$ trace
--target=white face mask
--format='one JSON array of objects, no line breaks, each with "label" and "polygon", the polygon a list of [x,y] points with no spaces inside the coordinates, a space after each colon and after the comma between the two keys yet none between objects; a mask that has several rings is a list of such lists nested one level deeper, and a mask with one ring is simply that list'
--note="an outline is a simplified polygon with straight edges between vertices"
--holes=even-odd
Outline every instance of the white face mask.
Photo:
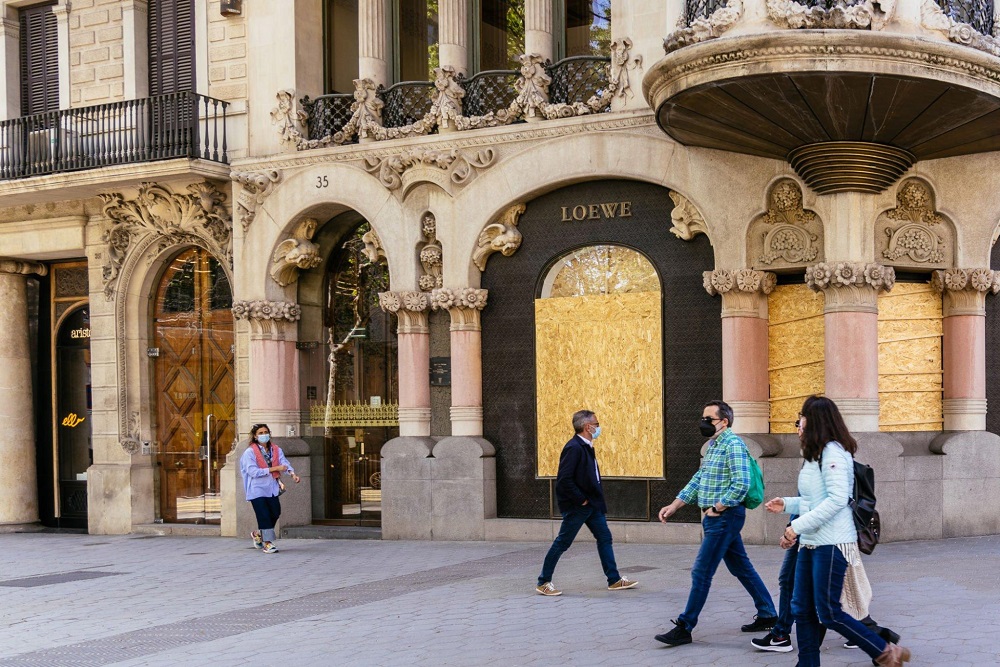
[{"label": "white face mask", "polygon": [[592,439],[596,439],[600,436],[601,432],[601,426],[597,426],[594,431],[592,435]]},{"label": "white face mask", "polygon": [[270,440],[270,434],[261,434],[257,436],[257,438],[258,442],[262,444],[267,444]]}]

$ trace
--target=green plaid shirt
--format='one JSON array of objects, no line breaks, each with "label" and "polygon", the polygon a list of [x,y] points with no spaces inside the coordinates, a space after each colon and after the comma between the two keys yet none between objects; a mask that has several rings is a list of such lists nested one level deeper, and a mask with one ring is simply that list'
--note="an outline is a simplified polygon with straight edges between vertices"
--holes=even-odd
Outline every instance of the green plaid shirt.
[{"label": "green plaid shirt", "polygon": [[749,453],[745,444],[731,429],[725,428],[710,444],[700,468],[690,481],[681,491],[677,497],[686,504],[697,504],[703,509],[719,503],[725,506],[732,507],[739,505],[744,499],[749,489],[751,480]]}]

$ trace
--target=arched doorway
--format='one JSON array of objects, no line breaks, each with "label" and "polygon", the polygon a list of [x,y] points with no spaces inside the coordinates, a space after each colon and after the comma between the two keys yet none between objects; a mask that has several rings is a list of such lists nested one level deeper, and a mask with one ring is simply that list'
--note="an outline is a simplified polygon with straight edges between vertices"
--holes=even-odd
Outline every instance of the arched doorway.
[{"label": "arched doorway", "polygon": [[381,525],[381,491],[380,452],[382,444],[398,435],[397,335],[392,320],[378,305],[378,293],[389,289],[388,269],[384,261],[372,262],[365,254],[364,235],[370,231],[369,223],[361,222],[343,237],[328,264],[324,321],[335,364],[328,368],[328,404],[325,417],[321,515],[315,517],[322,522],[357,525]]},{"label": "arched doorway", "polygon": [[153,344],[155,350],[152,394],[155,406],[157,443],[156,457],[159,497],[159,516],[165,522],[219,523],[220,519],[219,473],[235,440],[234,328],[232,312],[232,291],[229,278],[221,263],[203,249],[191,248],[180,253],[168,264],[157,287],[154,307]]}]

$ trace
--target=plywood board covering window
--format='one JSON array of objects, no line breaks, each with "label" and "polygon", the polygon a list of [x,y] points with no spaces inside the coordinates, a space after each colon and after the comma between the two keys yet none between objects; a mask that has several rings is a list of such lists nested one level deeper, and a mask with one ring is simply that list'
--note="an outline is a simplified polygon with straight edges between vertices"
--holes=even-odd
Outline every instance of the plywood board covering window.
[{"label": "plywood board covering window", "polygon": [[770,429],[772,433],[790,433],[795,431],[794,424],[804,399],[810,395],[823,393],[825,385],[824,350],[825,327],[823,310],[824,302],[823,294],[810,290],[805,284],[777,286],[768,299],[768,314],[770,410]]}]

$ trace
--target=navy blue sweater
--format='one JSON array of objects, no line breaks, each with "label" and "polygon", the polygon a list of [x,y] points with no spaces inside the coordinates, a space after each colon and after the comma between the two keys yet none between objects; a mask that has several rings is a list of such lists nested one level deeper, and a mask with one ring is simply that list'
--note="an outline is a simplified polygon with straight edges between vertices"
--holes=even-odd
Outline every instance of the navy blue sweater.
[{"label": "navy blue sweater", "polygon": [[558,507],[561,512],[566,512],[580,507],[585,500],[596,510],[606,514],[607,510],[602,488],[597,472],[594,449],[578,436],[574,436],[564,447],[561,454],[556,483],[556,494]]}]

